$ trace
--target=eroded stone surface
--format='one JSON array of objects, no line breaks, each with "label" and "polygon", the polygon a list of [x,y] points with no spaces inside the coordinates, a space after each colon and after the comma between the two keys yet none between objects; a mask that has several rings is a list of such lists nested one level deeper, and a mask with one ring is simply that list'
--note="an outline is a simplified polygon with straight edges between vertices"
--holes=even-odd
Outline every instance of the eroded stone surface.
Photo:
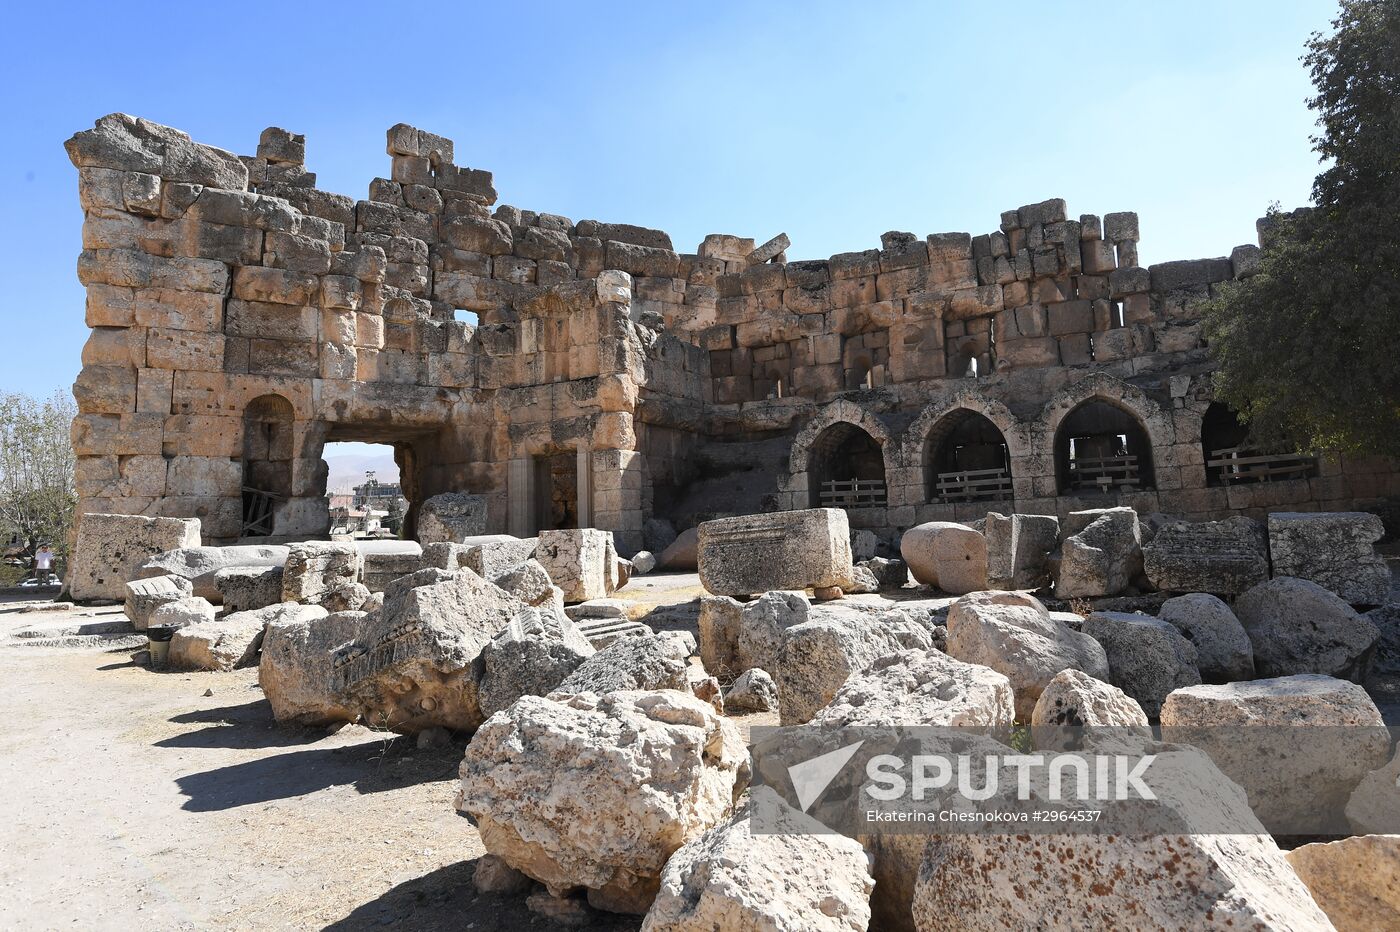
[{"label": "eroded stone surface", "polygon": [[1066,669],[1078,669],[1104,682],[1109,679],[1109,665],[1104,649],[1094,638],[1071,629],[1062,622],[1053,619],[1043,605],[1032,597],[1013,593],[977,593],[959,599],[949,610],[947,624],[947,653],[960,660],[989,667],[1008,677],[1015,692],[1016,713],[1018,721],[1029,721],[1042,691],[1058,673]]},{"label": "eroded stone surface", "polygon": [[1094,511],[1073,513],[1066,530],[1082,527],[1078,532],[1071,533],[1063,542],[1055,586],[1055,596],[1065,599],[1084,597],[1093,598],[1116,595],[1126,589],[1142,569],[1141,533],[1136,512],[1127,506]]},{"label": "eroded stone surface", "polygon": [[561,613],[531,608],[519,613],[483,647],[481,653],[482,669],[479,680],[478,697],[483,719],[508,707],[523,695],[545,695],[557,687],[581,664],[595,653],[594,649],[568,618]]},{"label": "eroded stone surface", "polygon": [[702,584],[714,595],[744,596],[773,590],[842,587],[852,582],[852,563],[849,526],[845,512],[838,509],[812,509],[720,519],[701,523],[699,528],[698,565]]},{"label": "eroded stone surface", "polygon": [[1215,596],[1202,593],[1193,593],[1166,600],[1157,615],[1175,628],[1196,647],[1198,668],[1204,683],[1220,683],[1252,679],[1254,675],[1253,649],[1248,634],[1228,605]]},{"label": "eroded stone surface", "polygon": [[643,923],[643,932],[710,932],[714,930],[763,929],[779,932],[864,932],[870,921],[869,899],[874,883],[867,869],[865,853],[857,842],[839,835],[822,833],[820,825],[785,804],[769,787],[756,787],[752,793],[766,796],[765,804],[782,814],[773,818],[763,834],[753,834],[747,809],[684,845],[667,861],[657,896]]},{"label": "eroded stone surface", "polygon": [[727,818],[746,781],[747,753],[737,730],[708,704],[686,693],[664,690],[577,695],[558,700],[526,696],[488,721],[475,735],[462,762],[458,807],[475,819],[486,850],[557,892],[584,886],[594,906],[619,912],[645,913],[658,892],[665,863],[677,849]]},{"label": "eroded stone surface", "polygon": [[1109,681],[1137,701],[1149,717],[1156,718],[1166,697],[1175,690],[1201,683],[1196,648],[1169,623],[1150,616],[1115,612],[1096,612],[1085,618],[1082,631],[1102,644],[1108,659]]},{"label": "eroded stone surface", "polygon": [[1332,592],[1311,581],[1287,577],[1276,577],[1249,590],[1236,600],[1234,608],[1251,641],[1257,673],[1263,677],[1276,677],[1302,673],[1317,673],[1361,682],[1365,677],[1380,634],[1372,623]]},{"label": "eroded stone surface", "polygon": [[161,576],[134,580],[125,584],[126,596],[124,604],[124,612],[136,630],[145,630],[151,615],[160,606],[191,596],[194,588],[188,579],[176,576]]},{"label": "eroded stone surface", "polygon": [[460,492],[450,492],[431,496],[423,502],[418,518],[418,540],[425,545],[436,543],[462,543],[468,538],[486,533],[486,500],[484,496]]},{"label": "eroded stone surface", "polygon": [[1258,521],[1241,516],[1217,522],[1171,522],[1160,528],[1143,548],[1145,574],[1156,588],[1163,591],[1236,595],[1269,578],[1270,568],[1265,533]]},{"label": "eroded stone surface", "polygon": [[1384,525],[1378,516],[1364,512],[1276,513],[1268,515],[1269,546],[1274,575],[1304,579],[1314,582],[1351,604],[1377,605],[1385,602],[1390,589],[1391,575],[1384,558],[1376,552],[1374,544],[1385,535]]},{"label": "eroded stone surface", "polygon": [[137,569],[149,559],[161,553],[178,548],[199,546],[200,540],[200,523],[198,519],[152,518],[137,515],[99,514],[82,514],[78,523],[78,532],[67,581],[71,595],[76,600],[109,599],[121,601],[126,597],[125,583],[138,577]]},{"label": "eroded stone surface", "polygon": [[1313,897],[1339,932],[1367,932],[1374,930],[1400,928],[1400,834],[1375,834],[1301,846],[1288,852],[1286,857]]}]

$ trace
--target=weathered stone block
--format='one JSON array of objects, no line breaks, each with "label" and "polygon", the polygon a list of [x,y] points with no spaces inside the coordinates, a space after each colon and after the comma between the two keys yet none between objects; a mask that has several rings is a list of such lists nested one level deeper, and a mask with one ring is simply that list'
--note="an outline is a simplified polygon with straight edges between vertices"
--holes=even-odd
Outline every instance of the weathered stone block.
[{"label": "weathered stone block", "polygon": [[74,600],[107,599],[123,601],[127,594],[125,583],[137,577],[137,568],[145,561],[164,551],[200,545],[200,523],[199,519],[154,518],[138,515],[104,514],[84,514],[79,518],[77,539],[67,582]]},{"label": "weathered stone block", "polygon": [[1311,580],[1352,604],[1378,605],[1385,602],[1390,589],[1390,571],[1385,560],[1373,546],[1386,532],[1379,516],[1364,512],[1298,513],[1276,512],[1268,516],[1269,549],[1275,575]]},{"label": "weathered stone block", "polygon": [[442,543],[463,543],[467,538],[484,534],[486,529],[486,501],[485,496],[459,492],[435,495],[424,501],[419,514],[418,539],[421,544]]},{"label": "weathered stone block", "polygon": [[1263,529],[1257,521],[1239,516],[1222,521],[1197,523],[1174,522],[1163,526],[1143,549],[1145,572],[1154,587],[1162,591],[1211,593],[1221,595],[1237,595],[1268,578],[1269,566]]},{"label": "weathered stone block", "polygon": [[799,589],[848,585],[852,583],[853,566],[846,512],[836,509],[811,509],[713,520],[699,525],[698,567],[703,586],[714,594],[739,596],[779,589]]},{"label": "weathered stone block", "polygon": [[610,562],[615,556],[611,532],[590,529],[545,530],[540,532],[534,556],[545,568],[554,582],[563,591],[566,604],[608,597],[612,591],[607,584],[611,570]]}]

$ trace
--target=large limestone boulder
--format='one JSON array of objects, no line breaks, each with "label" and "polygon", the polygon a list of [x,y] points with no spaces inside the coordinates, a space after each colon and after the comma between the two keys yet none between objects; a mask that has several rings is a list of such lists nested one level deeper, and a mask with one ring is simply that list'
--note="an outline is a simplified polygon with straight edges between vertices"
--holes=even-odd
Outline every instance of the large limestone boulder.
[{"label": "large limestone boulder", "polygon": [[1362,686],[1327,676],[1301,675],[1227,684],[1193,686],[1170,694],[1161,712],[1163,739],[1192,745],[1205,751],[1227,776],[1243,787],[1259,820],[1277,834],[1306,834],[1347,829],[1343,814],[1348,800],[1362,779],[1385,762],[1390,743],[1379,711]]},{"label": "large limestone boulder", "polygon": [[214,573],[215,586],[219,592],[223,604],[228,612],[235,613],[259,609],[282,602],[283,567],[246,566],[220,568]]},{"label": "large limestone boulder", "polygon": [[451,575],[433,568],[394,582],[385,592],[383,609],[369,616],[359,639],[339,652],[332,691],[346,698],[346,704],[359,711],[365,723],[407,734],[434,727],[471,732],[483,719],[479,702],[475,665],[483,649],[499,631],[526,608],[522,602],[466,569]]},{"label": "large limestone boulder", "polygon": [[1051,580],[1050,560],[1059,538],[1059,521],[1055,516],[1014,514],[1006,516],[993,512],[986,516],[984,531],[987,553],[987,588],[1010,590],[1037,589],[1050,585]]},{"label": "large limestone boulder", "polygon": [[737,670],[745,670],[755,667],[771,670],[776,669],[785,631],[809,620],[811,605],[804,592],[798,591],[771,591],[742,606],[737,642]]},{"label": "large limestone boulder", "polygon": [[309,541],[289,545],[283,576],[282,601],[289,601],[325,605],[328,609],[355,610],[368,594],[367,588],[357,602],[345,597],[355,590],[363,571],[363,555],[353,544],[322,541]]},{"label": "large limestone boulder", "polygon": [[563,592],[564,601],[570,604],[608,597],[614,589],[609,584],[613,570],[611,564],[615,556],[611,532],[592,529],[543,530],[538,538],[535,556],[553,581]]},{"label": "large limestone boulder", "polygon": [[1400,928],[1400,834],[1376,834],[1300,846],[1287,853],[1287,859],[1313,897],[1339,932],[1376,932]]},{"label": "large limestone boulder", "polygon": [[337,650],[355,641],[364,629],[367,616],[361,612],[345,612],[329,615],[323,607],[286,603],[262,610],[276,615],[267,621],[260,655],[258,682],[273,711],[274,718],[280,723],[314,725],[354,720],[358,714],[336,694],[333,688],[334,670],[339,657]]},{"label": "large limestone boulder", "polygon": [[1104,649],[1094,638],[1071,629],[1064,622],[1054,619],[1041,603],[1033,597],[1016,593],[988,593],[965,595],[949,608],[947,623],[947,653],[961,661],[990,667],[1008,678],[1015,693],[1016,716],[1019,721],[1029,721],[1042,692],[1056,675],[1066,669],[1078,669],[1098,679],[1109,681],[1109,665]]},{"label": "large limestone boulder", "polygon": [[1144,571],[1152,585],[1160,591],[1225,595],[1236,595],[1269,578],[1269,562],[1265,534],[1260,523],[1243,515],[1221,521],[1196,523],[1172,522],[1162,525],[1143,547]]},{"label": "large limestone boulder", "polygon": [[1302,673],[1317,673],[1361,682],[1365,677],[1380,634],[1374,625],[1336,595],[1314,582],[1288,577],[1276,577],[1249,590],[1236,600],[1234,608],[1251,641],[1257,674],[1264,677],[1276,677]]},{"label": "large limestone boulder", "polygon": [[213,621],[216,609],[206,600],[197,596],[189,596],[180,599],[164,603],[155,609],[148,618],[148,628],[166,626],[179,628]]},{"label": "large limestone boulder", "polygon": [[156,518],[142,516],[87,513],[80,516],[76,541],[66,582],[74,600],[126,600],[126,582],[138,578],[138,568],[146,561],[162,552],[184,547],[198,546],[200,542],[200,523],[198,519]]},{"label": "large limestone boulder", "polygon": [[1167,622],[1149,616],[1115,612],[1094,612],[1085,618],[1081,631],[1099,642],[1107,655],[1110,674],[1109,681],[1137,701],[1150,718],[1156,718],[1166,697],[1175,690],[1201,683],[1195,647]]},{"label": "large limestone boulder", "polygon": [[231,567],[281,567],[287,562],[288,548],[282,545],[246,545],[222,547],[206,547],[194,545],[167,550],[144,560],[135,573],[140,579],[173,574],[192,581],[194,594],[218,604],[222,597],[217,587],[216,577],[218,570]]},{"label": "large limestone boulder", "polygon": [[418,519],[418,541],[425,545],[436,543],[461,543],[467,538],[484,534],[486,527],[486,496],[461,492],[450,492],[431,496],[422,503]]},{"label": "large limestone boulder", "polygon": [[1130,506],[1107,509],[1071,513],[1065,529],[1069,533],[1061,547],[1055,594],[1061,599],[1102,597],[1116,595],[1128,587],[1142,570],[1141,532],[1136,512]]},{"label": "large limestone boulder", "polygon": [[877,726],[909,721],[930,726],[1010,727],[1015,721],[1014,694],[1007,677],[985,666],[965,663],[934,650],[905,650],[880,657],[863,670],[849,677],[832,699],[813,719],[813,724],[836,727],[864,725]]},{"label": "large limestone boulder", "polygon": [[563,614],[564,603],[562,590],[555,586],[543,566],[536,560],[530,559],[494,576],[488,576],[492,583],[518,598],[527,605],[549,609],[558,614]]},{"label": "large limestone boulder", "polygon": [[230,614],[219,619],[195,624],[179,629],[172,638],[169,651],[169,662],[172,667],[189,670],[224,671],[255,665],[267,622],[263,614],[264,610]]},{"label": "large limestone boulder", "polygon": [[481,654],[482,669],[479,680],[478,696],[482,717],[488,717],[508,707],[523,695],[543,696],[553,690],[595,651],[587,639],[562,612],[529,608],[519,613],[483,647]]},{"label": "large limestone boulder", "polygon": [[707,932],[748,929],[775,932],[865,932],[871,919],[869,900],[874,885],[861,845],[853,840],[822,831],[823,826],[787,805],[768,787],[756,787],[752,792],[772,814],[761,835],[752,833],[750,807],[681,847],[668,860],[661,877],[659,892],[642,926],[643,932]]},{"label": "large limestone boulder", "polygon": [[672,689],[685,691],[689,689],[686,673],[687,667],[684,650],[673,639],[661,637],[622,637],[590,656],[574,669],[555,689],[553,694],[558,696],[583,693],[605,694],[618,691]]},{"label": "large limestone boulder", "polygon": [[1400,834],[1400,752],[1398,750],[1387,765],[1366,775],[1360,782],[1347,803],[1345,814],[1352,831],[1358,834]]},{"label": "large limestone boulder", "polygon": [[[975,834],[938,833],[929,838],[915,888],[912,910],[918,930],[958,929],[973,932],[1000,932],[1007,929],[1149,929],[1276,930],[1324,932],[1332,927],[1272,840],[1261,828],[1255,834],[1011,834],[990,830]],[[1188,781],[1171,781],[1166,785],[1189,800],[1184,804],[1197,811],[1207,806],[1232,811],[1244,803],[1238,789],[1217,774],[1214,785],[1202,779],[1199,765],[1183,769]],[[1169,767],[1169,754],[1159,754],[1153,769]]]},{"label": "large limestone boulder", "polygon": [[125,584],[126,596],[123,610],[136,631],[146,630],[150,616],[160,606],[192,596],[193,588],[189,580],[173,576],[161,576],[144,579],[136,579]]},{"label": "large limestone boulder", "polygon": [[1243,626],[1228,606],[1216,596],[1202,593],[1191,593],[1167,600],[1158,612],[1158,617],[1174,626],[1196,648],[1198,668],[1203,682],[1222,683],[1252,679],[1255,673],[1252,643]]},{"label": "large limestone boulder", "polygon": [[1056,675],[1046,686],[1032,711],[1031,724],[1037,728],[1145,728],[1149,723],[1147,716],[1139,703],[1117,687],[1094,678],[1079,670],[1067,669]]},{"label": "large limestone boulder", "polygon": [[1384,536],[1384,525],[1378,516],[1363,512],[1317,513],[1280,513],[1270,513],[1268,520],[1269,547],[1275,575],[1309,580],[1334,593],[1350,604],[1378,605],[1387,601],[1392,576],[1385,561],[1373,545]]},{"label": "large limestone boulder", "polygon": [[988,589],[987,570],[988,556],[986,539],[981,533],[965,525],[949,522],[930,522],[911,528],[900,539],[900,554],[917,582],[956,595]]},{"label": "large limestone boulder", "polygon": [[469,745],[460,769],[461,788],[456,805],[476,822],[485,850],[559,894],[583,886],[595,908],[643,914],[657,895],[664,866],[678,848],[726,819],[747,782],[747,753],[738,730],[704,701],[677,690],[574,695],[558,700],[526,696],[485,723]]},{"label": "large limestone boulder", "polygon": [[738,644],[742,621],[743,604],[728,596],[701,596],[698,622],[698,644],[701,660],[706,669],[717,674],[725,673],[731,675],[742,670],[739,659]]},{"label": "large limestone boulder", "polygon": [[776,712],[779,708],[778,687],[769,674],[761,668],[751,668],[738,676],[724,696],[724,708],[728,714],[738,714]]},{"label": "large limestone boulder", "polygon": [[852,674],[865,669],[878,658],[905,648],[929,649],[932,645],[930,635],[897,610],[879,616],[846,613],[821,616],[787,629],[772,673],[778,686],[781,725],[804,724],[830,702]]},{"label": "large limestone boulder", "polygon": [[795,590],[838,587],[843,588],[854,583],[848,519],[844,510],[823,508],[752,515],[708,521],[699,525],[698,568],[702,584],[709,592],[719,595],[742,596],[774,590]]}]

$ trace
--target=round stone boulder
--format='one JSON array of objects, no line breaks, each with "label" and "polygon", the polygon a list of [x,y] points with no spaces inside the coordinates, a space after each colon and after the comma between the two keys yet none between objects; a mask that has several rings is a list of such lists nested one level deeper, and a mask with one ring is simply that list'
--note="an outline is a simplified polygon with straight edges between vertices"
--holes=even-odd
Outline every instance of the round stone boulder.
[{"label": "round stone boulder", "polygon": [[1222,683],[1253,679],[1255,675],[1253,649],[1247,632],[1226,603],[1216,596],[1202,593],[1192,593],[1167,600],[1158,612],[1158,617],[1174,626],[1196,648],[1198,659],[1197,663],[1203,682]]},{"label": "round stone boulder", "polygon": [[1151,616],[1117,612],[1096,612],[1087,616],[1083,624],[1083,633],[1092,637],[1102,645],[1107,655],[1110,672],[1109,681],[1137,701],[1149,717],[1157,717],[1164,699],[1176,689],[1199,684],[1201,680],[1195,647],[1171,625]]},{"label": "round stone boulder", "polygon": [[987,549],[985,537],[979,532],[965,525],[951,522],[929,522],[907,530],[900,540],[901,556],[918,582],[954,595],[960,595],[987,589]]},{"label": "round stone boulder", "polygon": [[1289,577],[1277,577],[1252,588],[1237,598],[1234,608],[1251,641],[1257,674],[1265,678],[1314,673],[1361,682],[1366,675],[1381,633],[1373,623],[1332,592],[1311,581]]}]

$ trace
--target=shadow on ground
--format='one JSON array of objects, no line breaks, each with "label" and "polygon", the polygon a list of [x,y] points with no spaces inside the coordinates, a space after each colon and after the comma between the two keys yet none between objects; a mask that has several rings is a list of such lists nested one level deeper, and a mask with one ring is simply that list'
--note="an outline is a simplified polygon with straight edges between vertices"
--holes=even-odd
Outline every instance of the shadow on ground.
[{"label": "shadow on ground", "polygon": [[[496,896],[478,894],[470,883],[478,862],[474,859],[447,866],[394,887],[380,897],[357,908],[348,915],[326,927],[327,932],[351,932],[395,926],[426,932],[521,932],[559,927],[533,915],[525,906],[526,894]],[[591,922],[583,928],[600,932],[634,932],[641,926],[641,917],[594,913]]]},{"label": "shadow on ground", "polygon": [[173,716],[169,721],[179,724],[208,724],[212,727],[182,733],[156,742],[156,747],[173,748],[212,748],[251,749],[307,745],[326,738],[328,731],[324,728],[304,728],[276,724],[268,701],[260,698],[240,705],[198,710]]},{"label": "shadow on ground", "polygon": [[[429,749],[418,749],[413,738],[384,733],[353,744],[307,748],[178,777],[175,782],[187,799],[182,809],[195,812],[216,811],[298,797],[334,786],[349,785],[365,795],[419,784],[455,778],[465,748],[459,741]],[[172,748],[212,748],[257,749],[330,740],[324,730],[268,728],[264,723],[266,702],[257,702],[176,716],[172,721],[215,721],[223,724],[159,741],[158,746]]]}]

